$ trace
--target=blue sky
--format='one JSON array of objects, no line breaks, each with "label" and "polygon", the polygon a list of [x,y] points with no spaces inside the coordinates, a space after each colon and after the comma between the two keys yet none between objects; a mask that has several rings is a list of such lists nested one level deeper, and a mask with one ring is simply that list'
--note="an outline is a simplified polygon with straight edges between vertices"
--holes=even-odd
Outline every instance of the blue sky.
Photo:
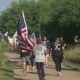
[{"label": "blue sky", "polygon": [[10,5],[12,1],[17,1],[15,0],[0,0],[0,12],[8,8]]}]

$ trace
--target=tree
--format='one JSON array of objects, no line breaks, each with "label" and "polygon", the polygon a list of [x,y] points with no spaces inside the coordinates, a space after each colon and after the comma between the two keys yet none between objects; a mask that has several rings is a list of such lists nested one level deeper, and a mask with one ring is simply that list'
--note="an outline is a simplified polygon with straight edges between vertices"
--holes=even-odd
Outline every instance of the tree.
[{"label": "tree", "polygon": [[2,11],[2,15],[0,17],[0,28],[3,32],[8,31],[9,31],[11,35],[16,31],[18,24],[18,18],[20,15],[23,9],[25,14],[27,24],[28,26],[29,31],[32,32],[36,32],[36,31],[40,32],[44,35],[45,34],[49,36],[47,37],[54,38],[61,35],[62,36],[66,38],[66,40],[70,41],[70,43],[72,38],[75,34],[79,34],[80,36],[80,0],[19,0],[19,2],[13,2],[11,6],[9,7],[11,8],[9,8],[3,12]]},{"label": "tree", "polygon": [[[71,42],[73,38],[73,37],[75,34],[79,34],[80,36],[80,1],[78,0],[54,0],[53,3],[52,7],[53,11],[52,9],[53,13],[53,17],[52,15],[53,19],[49,24],[47,28],[46,26],[46,30],[48,31],[46,31],[49,36],[54,37],[61,36],[61,35],[65,37],[67,41]],[[50,32],[49,30],[50,28]]]},{"label": "tree", "polygon": [[31,32],[35,31],[39,31],[40,33],[41,25],[43,24],[47,24],[51,19],[51,14],[49,10],[50,10],[50,3],[47,3],[50,1],[46,0],[42,1],[44,0],[40,0],[36,2],[32,0],[28,1],[30,0],[21,0],[18,2],[12,2],[11,7],[4,11],[0,17],[1,19],[0,18],[1,24],[0,25],[3,27],[0,29],[4,32],[7,31],[11,32],[9,33],[12,34],[16,31],[18,24],[18,18],[20,15],[22,10],[24,10],[27,23],[28,27]]}]

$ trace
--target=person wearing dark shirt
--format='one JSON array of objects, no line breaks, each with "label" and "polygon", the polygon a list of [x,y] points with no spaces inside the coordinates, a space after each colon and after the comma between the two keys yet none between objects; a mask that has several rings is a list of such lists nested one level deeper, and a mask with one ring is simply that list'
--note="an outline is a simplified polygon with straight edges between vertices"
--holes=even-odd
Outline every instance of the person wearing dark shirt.
[{"label": "person wearing dark shirt", "polygon": [[63,56],[64,52],[63,53],[64,47],[61,43],[61,42],[60,38],[57,38],[53,45],[52,52],[52,57],[54,61],[56,69],[58,76],[62,75],[61,74],[61,64],[63,60]]},{"label": "person wearing dark shirt", "polygon": [[29,63],[30,65],[30,60],[29,56],[30,54],[28,50],[22,49],[21,48],[20,55],[21,59],[22,59],[23,71],[23,72],[27,74],[28,73]]},{"label": "person wearing dark shirt", "polygon": [[50,54],[51,53],[51,49],[50,42],[45,35],[42,40],[42,44],[47,48],[47,52]]},{"label": "person wearing dark shirt", "polygon": [[61,44],[64,48],[65,50],[66,46],[67,46],[65,41],[62,36],[60,38],[60,42]]}]

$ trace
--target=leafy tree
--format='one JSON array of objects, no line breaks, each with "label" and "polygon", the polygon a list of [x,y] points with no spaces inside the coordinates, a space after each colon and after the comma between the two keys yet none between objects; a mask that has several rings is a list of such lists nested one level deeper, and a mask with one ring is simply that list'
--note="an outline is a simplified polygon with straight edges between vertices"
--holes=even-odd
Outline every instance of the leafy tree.
[{"label": "leafy tree", "polygon": [[43,24],[47,24],[47,21],[48,23],[51,19],[51,14],[49,10],[50,10],[50,3],[48,4],[49,1],[47,0],[42,1],[44,0],[40,0],[36,2],[32,0],[28,1],[30,0],[21,0],[18,2],[12,2],[11,7],[6,10],[7,11],[2,12],[1,19],[0,18],[1,24],[0,25],[2,28],[1,29],[3,32],[8,31],[9,31],[11,35],[16,31],[18,24],[18,18],[20,15],[22,11],[23,10],[24,10],[27,23],[28,27],[31,32],[34,31],[39,31],[40,33],[41,25]]},{"label": "leafy tree", "polygon": [[[66,40],[70,42],[72,41],[73,37],[75,34],[79,34],[80,36],[80,4],[79,6],[80,2],[79,0],[54,0],[53,3],[52,8],[53,14],[52,18],[53,17],[52,21],[49,23],[48,27],[46,27],[46,31],[48,35],[48,36],[53,37],[61,36],[65,37]],[[50,32],[49,30],[50,28]]]},{"label": "leafy tree", "polygon": [[58,36],[62,36],[67,40],[71,42],[71,40],[75,34],[79,34],[80,36],[80,0],[19,0],[19,2],[13,2],[10,7],[11,8],[9,8],[3,12],[2,11],[2,15],[0,17],[0,28],[3,32],[8,31],[9,31],[11,35],[16,31],[18,24],[18,18],[20,15],[22,11],[23,10],[24,10],[27,24],[28,26],[29,31],[31,32],[35,31],[34,32],[38,31],[42,33],[43,34],[49,35],[47,36],[51,38],[52,38],[52,39]]}]

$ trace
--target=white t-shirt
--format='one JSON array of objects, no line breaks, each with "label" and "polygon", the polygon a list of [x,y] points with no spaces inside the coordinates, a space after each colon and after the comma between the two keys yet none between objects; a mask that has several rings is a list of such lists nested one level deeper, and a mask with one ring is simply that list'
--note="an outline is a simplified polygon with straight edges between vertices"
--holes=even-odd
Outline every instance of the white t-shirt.
[{"label": "white t-shirt", "polygon": [[37,44],[37,46],[36,44],[34,48],[33,51],[34,49],[35,58],[35,62],[44,62],[45,60],[45,53],[44,53],[46,49],[46,47],[45,46],[41,44]]}]

